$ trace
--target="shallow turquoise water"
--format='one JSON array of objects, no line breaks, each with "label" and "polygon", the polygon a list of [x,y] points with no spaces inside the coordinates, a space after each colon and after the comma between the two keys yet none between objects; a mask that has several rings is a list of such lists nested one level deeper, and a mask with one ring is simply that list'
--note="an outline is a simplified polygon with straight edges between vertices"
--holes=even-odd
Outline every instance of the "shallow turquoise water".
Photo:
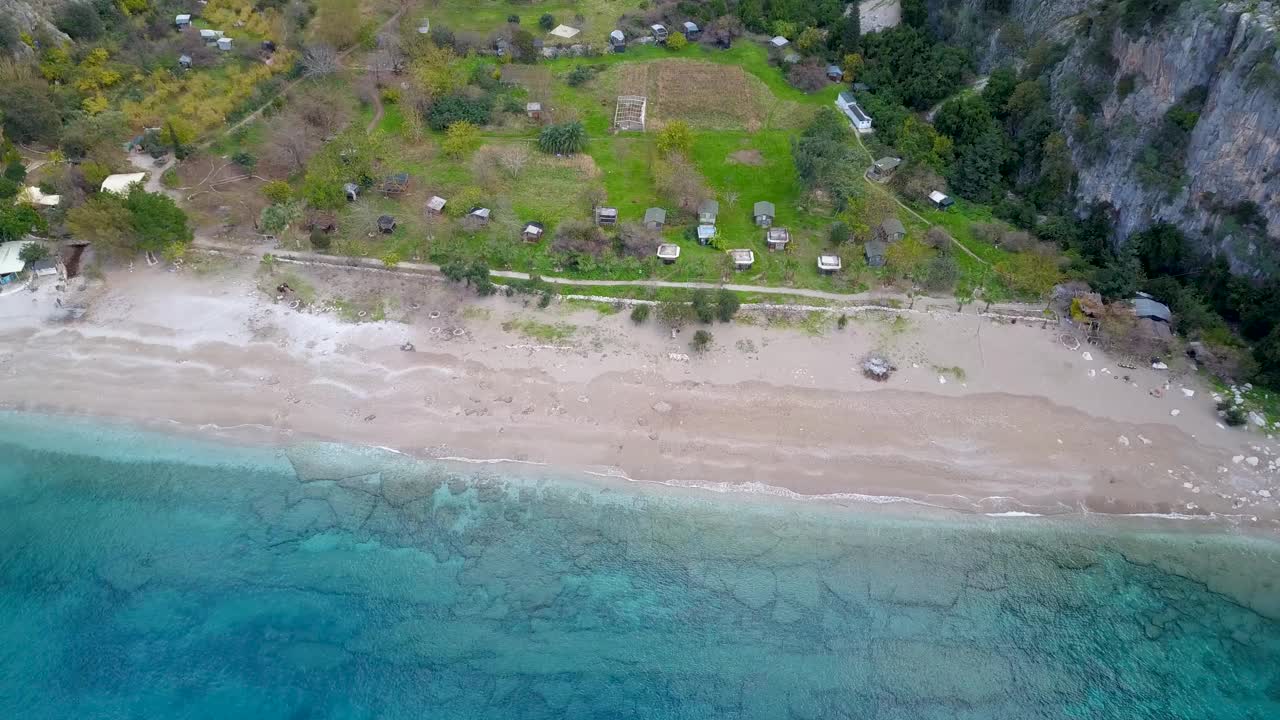
[{"label": "shallow turquoise water", "polygon": [[701,497],[496,476],[461,476],[383,453],[314,445],[279,451],[233,448],[27,416],[0,417],[0,718],[827,718],[1280,718],[1280,549],[1263,540],[1086,527],[1084,522],[903,519],[817,504]]}]

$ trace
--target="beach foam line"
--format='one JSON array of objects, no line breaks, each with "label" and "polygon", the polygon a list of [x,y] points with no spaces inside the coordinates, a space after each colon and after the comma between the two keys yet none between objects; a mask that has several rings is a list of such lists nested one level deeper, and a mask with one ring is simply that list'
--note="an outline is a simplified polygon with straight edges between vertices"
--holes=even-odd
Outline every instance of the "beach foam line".
[{"label": "beach foam line", "polygon": [[1008,511],[1004,512],[984,513],[986,517],[1000,518],[1001,517],[1044,517],[1044,515],[1040,513],[1033,513],[1018,511]]},{"label": "beach foam line", "polygon": [[909,504],[948,510],[955,509],[949,506],[936,504],[908,497],[885,495],[872,495],[857,493],[837,493],[809,494],[799,493],[789,489],[758,482],[739,483],[723,482],[703,482],[685,481],[674,479],[666,481],[647,481],[624,478],[633,482],[647,482],[674,487],[705,490],[722,494],[735,493],[773,496],[797,500],[818,501],[844,500],[872,504]]},{"label": "beach foam line", "polygon": [[543,462],[523,460],[507,458],[470,458],[458,456],[432,456],[431,460],[457,462],[471,464],[520,464],[536,466],[547,466],[548,463]]}]

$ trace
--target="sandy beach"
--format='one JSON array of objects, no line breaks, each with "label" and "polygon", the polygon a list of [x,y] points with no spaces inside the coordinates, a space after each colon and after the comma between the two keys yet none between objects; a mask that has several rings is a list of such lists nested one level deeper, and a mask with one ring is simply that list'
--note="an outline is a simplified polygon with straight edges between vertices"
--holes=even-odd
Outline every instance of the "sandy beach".
[{"label": "sandy beach", "polygon": [[[109,272],[105,279],[0,298],[0,404],[9,409],[122,418],[160,428],[187,428],[253,441],[291,442],[314,438],[381,446],[425,457],[517,461],[648,482],[860,502],[908,501],[991,514],[1098,512],[1200,518],[1266,531],[1280,528],[1280,484],[1276,468],[1277,445],[1261,428],[1230,429],[1220,426],[1211,391],[1186,370],[1126,369],[1094,347],[1066,348],[1056,328],[944,311],[855,315],[845,328],[755,311],[716,327],[711,351],[692,354],[688,327],[675,337],[652,320],[637,328],[627,317],[560,300],[542,310],[528,297],[478,299],[467,289],[426,277],[330,267],[288,267],[317,290],[314,303],[295,310],[261,289],[277,282],[251,258],[216,257],[180,274],[147,267]],[[886,353],[900,368],[886,384],[864,379],[856,365],[872,349]],[[376,301],[387,319],[365,322],[383,313],[357,310]],[[66,306],[85,309],[77,319],[63,318]],[[532,329],[555,327],[554,339]]]}]

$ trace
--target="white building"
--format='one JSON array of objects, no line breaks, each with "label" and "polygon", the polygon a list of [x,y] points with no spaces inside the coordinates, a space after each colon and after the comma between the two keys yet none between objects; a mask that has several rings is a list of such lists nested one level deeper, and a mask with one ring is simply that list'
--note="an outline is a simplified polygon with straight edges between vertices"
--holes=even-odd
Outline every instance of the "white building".
[{"label": "white building", "polygon": [[111,175],[105,178],[100,188],[101,192],[111,193],[121,195],[127,195],[133,185],[144,183],[146,178],[146,172],[138,172],[140,173],[117,174]]},{"label": "white building", "polygon": [[854,128],[862,133],[872,132],[872,120],[857,103],[852,93],[846,91],[839,94],[835,102],[836,107],[842,111],[850,120]]}]

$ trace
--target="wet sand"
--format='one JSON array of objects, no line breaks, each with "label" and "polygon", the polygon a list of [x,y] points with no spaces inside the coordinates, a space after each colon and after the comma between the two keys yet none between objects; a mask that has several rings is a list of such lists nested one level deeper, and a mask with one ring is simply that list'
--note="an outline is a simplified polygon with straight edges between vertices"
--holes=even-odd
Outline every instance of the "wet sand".
[{"label": "wet sand", "polygon": [[[426,278],[333,268],[291,268],[318,290],[315,304],[297,311],[261,292],[258,264],[223,258],[198,275],[138,268],[62,295],[64,303],[87,308],[79,320],[57,323],[52,290],[0,299],[0,399],[4,408],[121,418],[158,427],[199,429],[247,440],[276,442],[321,439],[386,447],[424,457],[515,461],[670,485],[860,502],[909,502],[991,514],[1115,513],[1200,518],[1262,530],[1280,527],[1280,481],[1276,479],[1275,444],[1262,431],[1220,428],[1210,393],[1191,375],[1122,367],[1094,348],[1066,349],[1055,330],[942,311],[853,317],[845,329],[816,323],[802,311],[787,317],[748,313],[740,323],[716,324],[710,352],[690,354],[691,327],[674,337],[653,321],[636,328],[625,316],[560,302],[542,311],[524,297],[477,299],[463,289]],[[900,369],[883,385],[861,377],[856,361],[872,349],[887,353]],[[353,310],[375,301],[387,310],[384,322],[354,322]]]}]

